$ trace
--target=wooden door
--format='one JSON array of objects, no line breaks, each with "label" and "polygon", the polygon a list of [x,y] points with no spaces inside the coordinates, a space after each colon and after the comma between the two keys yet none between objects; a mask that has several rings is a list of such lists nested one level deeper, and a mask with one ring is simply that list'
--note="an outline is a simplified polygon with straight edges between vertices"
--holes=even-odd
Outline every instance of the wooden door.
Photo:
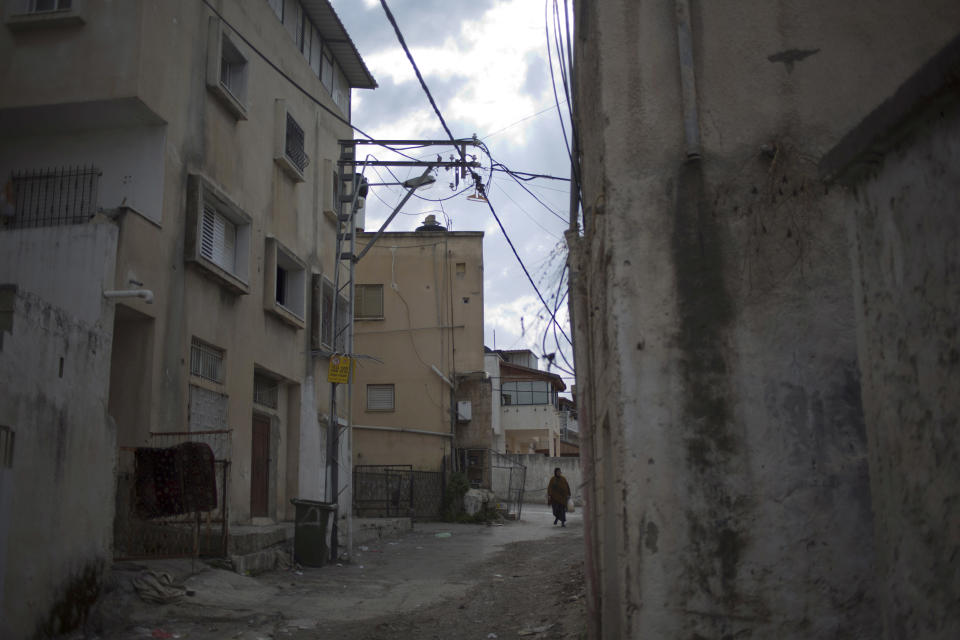
[{"label": "wooden door", "polygon": [[270,438],[270,418],[258,415],[253,415],[253,428],[250,495],[251,499],[251,517],[268,517],[269,470]]}]

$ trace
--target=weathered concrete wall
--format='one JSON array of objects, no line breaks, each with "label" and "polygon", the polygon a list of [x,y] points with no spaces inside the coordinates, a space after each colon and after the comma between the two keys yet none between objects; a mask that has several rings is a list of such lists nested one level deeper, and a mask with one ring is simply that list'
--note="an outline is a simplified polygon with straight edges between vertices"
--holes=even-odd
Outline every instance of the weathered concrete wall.
[{"label": "weathered concrete wall", "polygon": [[493,449],[495,444],[492,426],[492,395],[493,381],[489,379],[473,379],[460,381],[458,385],[457,400],[471,402],[471,418],[467,421],[462,421],[458,418],[455,441],[454,446],[458,448],[474,448]]},{"label": "weathered concrete wall", "polygon": [[82,225],[0,232],[0,282],[17,283],[9,326],[0,343],[0,423],[15,431],[14,465],[0,476],[0,493],[9,501],[0,524],[0,539],[7,542],[0,550],[0,579],[4,596],[0,608],[0,637],[27,638],[35,633],[51,635],[65,632],[79,625],[98,594],[103,572],[110,560],[113,519],[116,431],[107,411],[113,307],[101,294],[112,285],[118,229],[111,224]]},{"label": "weathered concrete wall", "polygon": [[524,502],[541,504],[546,502],[546,490],[550,479],[554,473],[554,469],[558,467],[570,486],[572,496],[576,504],[580,504],[582,500],[583,488],[583,479],[579,458],[569,457],[549,457],[538,454],[508,454],[506,457],[525,466],[526,472]]},{"label": "weathered concrete wall", "polygon": [[863,400],[867,428],[879,564],[879,587],[886,638],[960,638],[960,572],[957,564],[960,553],[960,342],[957,323],[960,316],[960,179],[960,109],[955,91],[950,104],[938,105],[899,124],[915,130],[885,155],[881,165],[855,184],[850,211]]},{"label": "weathered concrete wall", "polygon": [[[873,584],[873,535],[856,344],[856,323],[843,213],[846,199],[835,189],[825,189],[815,171],[818,157],[950,36],[960,21],[960,9],[950,3],[808,3],[801,11],[790,2],[694,3],[691,22],[701,158],[686,162],[675,2],[577,2],[578,125],[583,149],[584,238],[572,246],[572,261],[584,278],[585,297],[577,308],[578,380],[582,435],[592,453],[590,557],[591,604],[602,613],[596,637],[877,637],[880,633]],[[903,30],[905,20],[922,28]]]}]

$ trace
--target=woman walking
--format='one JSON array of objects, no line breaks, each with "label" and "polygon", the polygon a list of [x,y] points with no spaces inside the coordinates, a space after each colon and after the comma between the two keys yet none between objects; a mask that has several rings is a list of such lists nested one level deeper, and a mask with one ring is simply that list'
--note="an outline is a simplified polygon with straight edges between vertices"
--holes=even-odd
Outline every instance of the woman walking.
[{"label": "woman walking", "polygon": [[562,527],[565,527],[567,504],[568,499],[570,498],[571,492],[567,481],[561,473],[561,468],[555,468],[554,475],[549,482],[547,490],[548,505],[552,506],[553,513],[555,517],[554,525],[560,522]]}]

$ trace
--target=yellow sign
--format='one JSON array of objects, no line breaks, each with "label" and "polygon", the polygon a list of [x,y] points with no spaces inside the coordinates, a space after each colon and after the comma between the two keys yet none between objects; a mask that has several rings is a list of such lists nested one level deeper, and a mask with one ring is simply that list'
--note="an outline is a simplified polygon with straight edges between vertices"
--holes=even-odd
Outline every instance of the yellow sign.
[{"label": "yellow sign", "polygon": [[328,373],[328,382],[344,384],[349,382],[352,362],[350,357],[343,355],[335,355],[330,358]]}]

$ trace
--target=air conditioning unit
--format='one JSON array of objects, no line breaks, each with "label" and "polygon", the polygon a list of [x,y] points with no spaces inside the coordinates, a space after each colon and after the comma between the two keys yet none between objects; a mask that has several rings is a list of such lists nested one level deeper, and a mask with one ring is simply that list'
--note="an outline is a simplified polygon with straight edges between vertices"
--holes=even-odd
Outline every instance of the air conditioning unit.
[{"label": "air conditioning unit", "polygon": [[458,401],[457,406],[457,410],[458,422],[464,423],[470,421],[472,417],[472,405],[471,401]]}]

